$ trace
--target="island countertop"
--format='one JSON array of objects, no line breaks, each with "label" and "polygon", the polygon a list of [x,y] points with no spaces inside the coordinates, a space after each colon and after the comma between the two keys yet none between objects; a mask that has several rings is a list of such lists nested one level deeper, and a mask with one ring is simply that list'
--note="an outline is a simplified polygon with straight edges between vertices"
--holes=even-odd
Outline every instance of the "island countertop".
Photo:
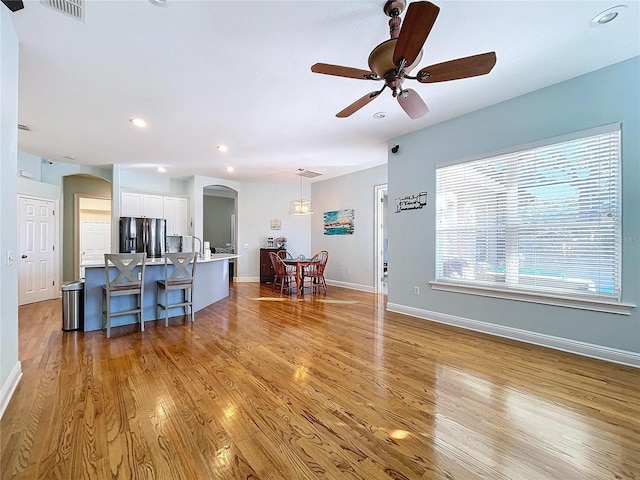
[{"label": "island countertop", "polygon": [[[211,254],[211,257],[207,259],[203,256],[199,256],[197,262],[198,264],[219,261],[229,259],[229,260],[238,258],[242,255],[236,254],[217,253],[219,254]],[[104,268],[105,265],[104,260],[90,260],[88,261],[83,261],[80,266],[85,268],[89,268],[100,267]],[[164,265],[164,257],[160,258],[147,258],[145,261],[145,265]]]}]

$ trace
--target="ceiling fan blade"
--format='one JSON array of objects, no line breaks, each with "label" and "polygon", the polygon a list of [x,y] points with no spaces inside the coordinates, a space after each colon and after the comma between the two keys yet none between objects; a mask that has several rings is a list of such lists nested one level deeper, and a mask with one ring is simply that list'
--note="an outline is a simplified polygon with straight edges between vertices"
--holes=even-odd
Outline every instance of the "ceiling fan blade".
[{"label": "ceiling fan blade", "polygon": [[428,66],[420,70],[416,76],[419,82],[424,83],[432,83],[459,79],[477,76],[486,74],[490,72],[496,63],[496,55],[494,51],[486,53],[467,57]]},{"label": "ceiling fan blade", "polygon": [[397,97],[398,102],[407,114],[413,119],[419,118],[425,115],[429,110],[419,94],[412,89],[406,89],[399,95]]},{"label": "ceiling fan blade", "polygon": [[436,20],[440,9],[435,5],[426,1],[418,1],[410,4],[408,8],[398,37],[393,56],[393,63],[398,67],[402,58],[406,60],[406,66],[413,64],[420,52]]},{"label": "ceiling fan blade", "polygon": [[376,74],[370,71],[347,67],[322,63],[316,63],[311,67],[311,71],[315,73],[358,79],[373,79],[378,78]]},{"label": "ceiling fan blade", "polygon": [[347,117],[354,113],[366,105],[378,96],[383,91],[382,90],[376,91],[367,94],[350,105],[338,113],[335,117],[343,118]]}]

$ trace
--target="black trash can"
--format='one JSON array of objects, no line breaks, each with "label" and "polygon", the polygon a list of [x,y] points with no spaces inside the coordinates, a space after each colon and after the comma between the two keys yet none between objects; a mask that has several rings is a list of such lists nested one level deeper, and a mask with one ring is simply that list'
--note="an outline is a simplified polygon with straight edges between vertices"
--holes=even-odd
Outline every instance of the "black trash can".
[{"label": "black trash can", "polygon": [[62,330],[67,331],[79,330],[83,319],[84,299],[84,280],[77,281],[65,282],[62,286]]}]

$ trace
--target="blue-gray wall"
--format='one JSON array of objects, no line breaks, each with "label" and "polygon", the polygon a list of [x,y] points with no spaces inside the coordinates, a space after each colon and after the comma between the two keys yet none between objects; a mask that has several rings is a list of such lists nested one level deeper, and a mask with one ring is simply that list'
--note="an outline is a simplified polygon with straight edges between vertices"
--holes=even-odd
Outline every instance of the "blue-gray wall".
[{"label": "blue-gray wall", "polygon": [[[333,284],[370,292],[375,291],[375,224],[375,186],[387,183],[387,164],[311,184],[314,213],[311,217],[311,244],[313,253],[323,250],[330,252],[324,276]],[[323,212],[335,210],[354,209],[354,235],[324,235]],[[299,253],[293,250],[293,254]]]},{"label": "blue-gray wall", "polygon": [[[630,316],[604,313],[432,290],[427,283],[435,278],[435,164],[494,152],[507,148],[611,123],[622,123],[623,255],[622,302],[640,305],[640,84],[640,56],[626,61],[487,108],[392,140],[389,145],[398,144],[402,147],[389,163],[389,200],[427,190],[428,194],[428,208],[389,215],[390,263],[393,267],[389,273],[389,303],[428,318],[432,314],[442,314],[613,349],[640,353],[640,310],[635,307]],[[420,286],[420,295],[414,295],[414,286]]]},{"label": "blue-gray wall", "polygon": [[[18,87],[18,39],[10,18],[10,11],[2,6],[0,10],[0,175],[0,194],[2,209],[2,221],[3,227],[0,232],[0,416],[1,416],[22,374],[18,354],[18,268],[19,260],[18,235],[15,227],[18,223],[16,179],[17,157]],[[9,254],[14,259],[9,266],[8,260]]]}]

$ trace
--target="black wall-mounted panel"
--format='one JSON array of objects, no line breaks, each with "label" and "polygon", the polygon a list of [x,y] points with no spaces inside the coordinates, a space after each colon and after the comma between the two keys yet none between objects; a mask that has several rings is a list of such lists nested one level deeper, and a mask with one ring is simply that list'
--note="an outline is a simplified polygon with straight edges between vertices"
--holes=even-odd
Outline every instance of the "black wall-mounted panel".
[{"label": "black wall-mounted panel", "polygon": [[2,0],[3,5],[4,4],[13,12],[20,10],[24,8],[24,4],[22,0]]}]

